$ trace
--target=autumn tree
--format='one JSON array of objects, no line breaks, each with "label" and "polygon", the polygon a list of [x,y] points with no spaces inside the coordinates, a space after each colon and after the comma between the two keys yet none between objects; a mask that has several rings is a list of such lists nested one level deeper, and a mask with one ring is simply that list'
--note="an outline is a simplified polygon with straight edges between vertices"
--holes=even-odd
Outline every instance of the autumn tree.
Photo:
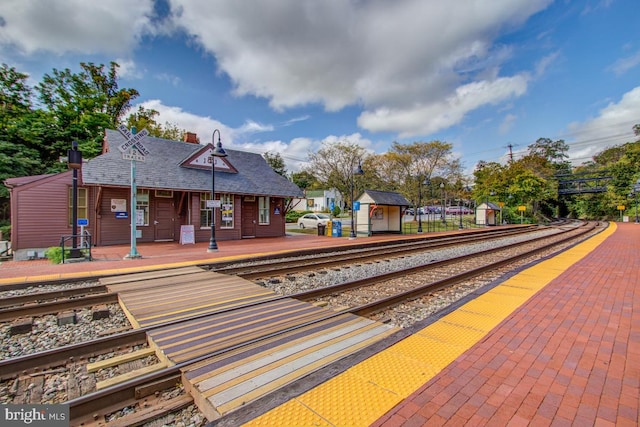
[{"label": "autumn tree", "polygon": [[352,184],[355,189],[354,199],[362,189],[362,181],[361,177],[355,177],[354,172],[358,166],[362,164],[367,157],[366,150],[362,147],[356,144],[347,142],[336,142],[334,143],[325,143],[317,152],[309,154],[310,163],[309,168],[314,171],[314,174],[321,183],[328,188],[336,189],[343,196],[343,200],[348,201],[348,205],[351,206],[353,201],[351,195]]},{"label": "autumn tree", "polygon": [[[460,181],[462,174],[460,161],[452,155],[452,144],[436,140],[428,142],[419,141],[408,144],[393,143],[390,151],[384,155],[381,169],[386,174],[381,179],[383,183],[404,195],[414,206],[418,206],[421,197],[435,195],[434,188],[445,181],[450,185]],[[459,186],[451,186],[458,196]]]}]

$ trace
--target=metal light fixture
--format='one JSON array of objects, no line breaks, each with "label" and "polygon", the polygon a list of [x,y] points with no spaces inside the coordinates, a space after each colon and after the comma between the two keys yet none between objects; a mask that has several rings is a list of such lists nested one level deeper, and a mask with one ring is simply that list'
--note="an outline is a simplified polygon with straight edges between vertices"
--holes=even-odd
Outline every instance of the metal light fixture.
[{"label": "metal light fixture", "polygon": [[72,248],[70,254],[70,258],[78,258],[82,257],[81,251],[78,247],[78,171],[82,166],[82,152],[78,150],[78,143],[74,140],[72,143],[72,149],[68,150],[68,166],[73,170],[72,179],[72,234],[73,232],[72,241]]},{"label": "metal light fixture", "polygon": [[354,175],[363,175],[364,173],[360,161],[356,170],[352,170],[351,179],[351,227],[349,239],[355,239],[356,237],[354,217]]},{"label": "metal light fixture", "polygon": [[218,143],[212,148],[211,163],[211,179],[212,183],[211,192],[211,235],[208,249],[206,250],[209,252],[214,252],[218,250],[218,248],[215,237],[215,208],[214,204],[215,196],[215,157],[225,157],[228,155],[222,147],[219,129],[214,129],[212,136],[212,143],[215,144],[215,134],[218,133]]}]

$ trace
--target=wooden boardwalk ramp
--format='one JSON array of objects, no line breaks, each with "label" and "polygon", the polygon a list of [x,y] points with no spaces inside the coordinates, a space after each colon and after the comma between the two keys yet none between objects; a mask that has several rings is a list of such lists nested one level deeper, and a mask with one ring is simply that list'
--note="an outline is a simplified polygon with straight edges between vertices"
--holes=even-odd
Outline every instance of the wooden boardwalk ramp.
[{"label": "wooden boardwalk ramp", "polygon": [[194,360],[199,361],[182,369],[183,383],[203,413],[211,421],[240,407],[247,402],[257,399],[378,341],[395,332],[397,328],[350,314],[337,314],[330,310],[290,298],[277,296],[274,292],[241,278],[203,270],[195,267],[180,269],[141,273],[101,279],[111,292],[117,292],[121,306],[134,327],[146,327],[168,322],[172,324],[150,330],[147,334],[148,343],[162,363],[167,366]]}]

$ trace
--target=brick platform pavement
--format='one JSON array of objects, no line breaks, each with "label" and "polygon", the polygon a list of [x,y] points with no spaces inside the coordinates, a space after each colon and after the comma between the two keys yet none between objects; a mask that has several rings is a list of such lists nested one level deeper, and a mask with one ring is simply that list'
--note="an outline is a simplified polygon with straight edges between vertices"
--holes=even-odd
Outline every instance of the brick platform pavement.
[{"label": "brick platform pavement", "polygon": [[[299,250],[309,250],[388,240],[398,240],[398,235],[383,235],[366,237],[350,240],[346,237],[337,238],[297,233],[287,233],[286,237],[278,237],[222,241],[216,242],[220,250],[211,253],[207,252],[208,242],[184,245],[175,242],[141,243],[137,244],[137,250],[142,257],[135,259],[124,259],[130,252],[130,245],[101,246],[92,248],[93,261],[64,264],[53,264],[48,260],[8,261],[0,263],[0,286],[7,283],[84,277],[90,275],[122,274],[158,268],[176,267],[201,263],[242,259],[268,254],[282,254]],[[417,238],[420,236],[403,236],[403,238]]]},{"label": "brick platform pavement", "polygon": [[482,341],[466,352],[430,381],[378,420],[373,426],[437,426],[441,425],[540,426],[544,425],[609,426],[639,426],[640,400],[640,225],[629,223],[618,224],[618,230],[593,251],[554,280],[496,328]]}]

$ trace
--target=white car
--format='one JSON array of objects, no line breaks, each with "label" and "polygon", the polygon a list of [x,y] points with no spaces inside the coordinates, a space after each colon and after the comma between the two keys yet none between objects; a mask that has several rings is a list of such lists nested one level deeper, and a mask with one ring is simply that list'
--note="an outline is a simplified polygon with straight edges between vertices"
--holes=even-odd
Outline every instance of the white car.
[{"label": "white car", "polygon": [[326,214],[318,213],[309,213],[302,216],[298,219],[298,227],[302,229],[307,228],[317,228],[319,223],[326,226],[328,221],[330,220],[330,216]]}]

